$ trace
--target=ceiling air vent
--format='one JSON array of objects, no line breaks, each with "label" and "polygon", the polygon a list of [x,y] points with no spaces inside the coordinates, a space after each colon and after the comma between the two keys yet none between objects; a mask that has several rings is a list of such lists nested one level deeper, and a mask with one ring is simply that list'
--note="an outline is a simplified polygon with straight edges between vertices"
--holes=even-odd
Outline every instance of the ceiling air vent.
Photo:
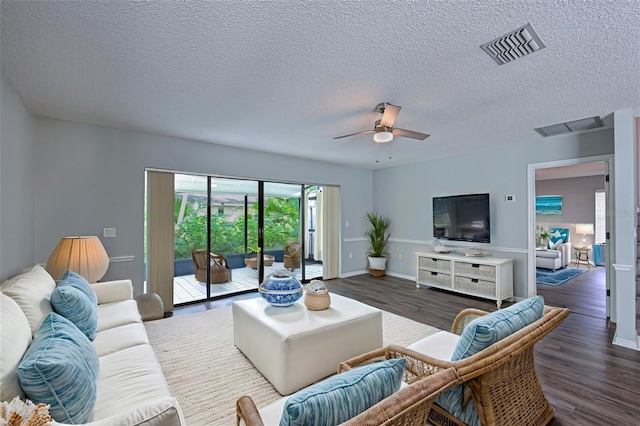
[{"label": "ceiling air vent", "polygon": [[604,127],[602,120],[598,116],[572,121],[534,129],[544,137],[553,136],[563,134],[588,130]]},{"label": "ceiling air vent", "polygon": [[482,45],[480,47],[496,61],[500,66],[511,61],[532,53],[546,47],[528,22],[526,25],[520,28]]}]

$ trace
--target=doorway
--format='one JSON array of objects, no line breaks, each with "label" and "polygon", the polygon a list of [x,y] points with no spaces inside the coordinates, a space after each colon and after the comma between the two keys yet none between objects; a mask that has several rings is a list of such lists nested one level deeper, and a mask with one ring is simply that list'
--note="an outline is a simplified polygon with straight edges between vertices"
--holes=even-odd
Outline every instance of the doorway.
[{"label": "doorway", "polygon": [[[608,178],[612,164],[612,156],[593,157],[558,161],[529,165],[529,276],[529,295],[543,295],[547,304],[569,307],[573,312],[604,319],[616,314],[610,295],[616,291],[611,289],[610,269],[608,252],[611,245],[608,230],[611,218],[605,215],[605,221],[599,220],[596,210],[597,192],[604,193],[606,202],[610,202],[613,193]],[[548,246],[558,244],[557,238],[541,246],[540,232],[546,230],[558,235],[566,231],[570,235],[569,244],[561,244],[557,247]],[[550,258],[537,263],[537,256],[546,255],[560,254],[563,261],[555,265]],[[553,199],[558,205],[552,209],[540,207],[542,198]],[[583,261],[587,255],[589,259],[588,264]],[[538,197],[538,208],[536,213],[536,197]],[[578,257],[583,260],[577,264]]]}]

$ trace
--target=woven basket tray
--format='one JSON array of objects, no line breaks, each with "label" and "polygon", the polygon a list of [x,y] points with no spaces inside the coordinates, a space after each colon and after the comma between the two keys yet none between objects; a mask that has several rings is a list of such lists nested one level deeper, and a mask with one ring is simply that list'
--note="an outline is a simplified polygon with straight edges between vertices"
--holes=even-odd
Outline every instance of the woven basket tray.
[{"label": "woven basket tray", "polygon": [[[329,308],[331,302],[329,293],[325,285],[322,281],[316,280],[312,280],[307,286],[307,290],[305,293],[304,303],[307,309],[314,311],[324,310]],[[313,289],[312,292],[308,289]]]}]

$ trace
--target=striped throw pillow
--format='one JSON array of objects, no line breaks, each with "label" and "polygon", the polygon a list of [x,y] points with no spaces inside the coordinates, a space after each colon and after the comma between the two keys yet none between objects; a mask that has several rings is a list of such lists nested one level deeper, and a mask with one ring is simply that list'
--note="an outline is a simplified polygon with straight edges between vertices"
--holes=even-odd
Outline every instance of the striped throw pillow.
[{"label": "striped throw pillow", "polygon": [[[474,355],[500,340],[518,331],[542,317],[544,306],[544,300],[541,295],[536,297],[524,300],[508,307],[488,314],[478,318],[467,325],[459,339],[451,359],[454,362]],[[436,402],[454,416],[471,426],[480,426],[480,421],[475,406],[471,400],[464,405],[464,385],[459,385],[441,394],[436,398]]]},{"label": "striped throw pillow", "polygon": [[84,293],[94,305],[98,304],[97,296],[90,284],[85,278],[78,274],[69,270],[65,272],[62,278],[58,284],[58,286],[70,286],[76,288]]},{"label": "striped throw pillow", "polygon": [[95,349],[85,335],[72,323],[56,313],[51,313],[44,320],[32,343],[18,366],[18,376],[20,384],[28,399],[40,403],[50,404],[49,413],[56,422],[74,424],[91,422],[97,394],[96,382],[99,366],[99,361]]},{"label": "striped throw pillow", "polygon": [[61,315],[76,325],[87,337],[91,341],[95,340],[98,322],[97,309],[97,305],[90,301],[86,294],[75,287],[68,286],[57,286],[52,293],[50,301],[56,313]]},{"label": "striped throw pillow", "polygon": [[544,300],[542,296],[537,296],[532,298],[526,299],[508,307],[477,318],[467,325],[459,339],[451,359],[453,361],[460,360],[476,354],[481,351],[500,340],[514,333],[541,318],[543,313],[544,305]]},{"label": "striped throw pillow", "polygon": [[406,359],[392,359],[386,361],[357,368],[331,377],[308,387],[298,392],[288,399],[283,410],[280,426],[299,425],[337,425],[354,417],[399,390],[404,373],[406,363]]}]

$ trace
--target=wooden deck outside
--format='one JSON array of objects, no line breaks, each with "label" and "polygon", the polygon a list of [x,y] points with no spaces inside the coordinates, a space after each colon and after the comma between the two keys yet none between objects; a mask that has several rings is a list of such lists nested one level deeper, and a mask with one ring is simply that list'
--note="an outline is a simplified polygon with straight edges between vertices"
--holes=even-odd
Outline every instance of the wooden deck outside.
[{"label": "wooden deck outside", "polygon": [[[232,274],[232,281],[220,284],[211,284],[211,296],[214,297],[229,295],[249,290],[253,290],[258,288],[258,271],[248,267],[243,268],[233,269]],[[174,277],[174,304],[180,304],[205,299],[206,297],[206,284],[196,281],[194,275],[187,275],[185,276]],[[313,265],[306,265],[306,278],[312,278],[322,276],[322,264],[315,264]],[[265,267],[265,276],[285,267],[282,262],[275,262],[271,267]],[[301,269],[294,270],[298,279],[301,279]]]}]

